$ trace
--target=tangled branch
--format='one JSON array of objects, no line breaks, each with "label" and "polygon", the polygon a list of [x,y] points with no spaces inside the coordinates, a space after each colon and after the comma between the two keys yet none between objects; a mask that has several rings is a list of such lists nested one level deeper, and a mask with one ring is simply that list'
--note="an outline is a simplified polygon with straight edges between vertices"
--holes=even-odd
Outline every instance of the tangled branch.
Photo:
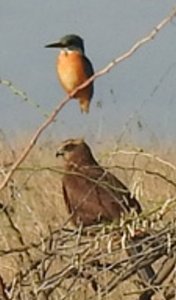
[{"label": "tangled branch", "polygon": [[[160,260],[158,271],[155,266],[156,275],[147,286],[145,282],[138,279],[138,284],[139,288],[135,293],[140,295],[140,300],[145,299],[149,299],[154,293],[160,291],[164,295],[167,300],[175,291],[172,281],[174,277],[173,271],[176,263],[176,224],[174,220],[158,230],[152,232],[145,237],[136,240],[136,247],[143,247],[143,251],[139,253],[135,253],[128,258],[124,253],[124,249],[128,254],[132,249],[133,246],[127,238],[125,248],[122,247],[121,238],[117,233],[116,225],[111,227],[104,225],[93,226],[85,229],[79,228],[75,230],[61,229],[50,234],[43,243],[28,246],[27,249],[21,248],[22,252],[34,253],[33,251],[40,253],[40,257],[36,258],[27,268],[23,266],[21,271],[16,274],[15,285],[11,283],[8,288],[12,294],[18,295],[20,293],[28,294],[32,292],[36,295],[36,299],[42,293],[46,295],[58,295],[59,291],[63,291],[61,299],[67,299],[69,295],[75,295],[85,285],[89,283],[93,290],[86,299],[94,299],[98,297],[102,299],[114,291],[123,282],[136,274],[136,270],[141,270],[149,264],[156,264]],[[35,278],[39,271],[42,276],[35,281]],[[163,284],[170,275],[170,280],[167,285]],[[106,280],[104,281],[103,277],[106,272]],[[121,227],[122,234],[125,233]],[[11,254],[13,254],[13,249],[11,249]],[[15,256],[16,249],[14,251]]]}]

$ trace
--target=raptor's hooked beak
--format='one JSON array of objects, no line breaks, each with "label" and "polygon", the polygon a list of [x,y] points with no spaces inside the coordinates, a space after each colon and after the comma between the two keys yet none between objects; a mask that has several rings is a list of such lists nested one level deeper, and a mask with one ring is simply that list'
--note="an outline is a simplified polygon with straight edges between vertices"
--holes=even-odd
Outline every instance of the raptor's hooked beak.
[{"label": "raptor's hooked beak", "polygon": [[60,150],[59,148],[56,152],[56,157],[63,156],[64,156],[64,150],[60,148]]}]

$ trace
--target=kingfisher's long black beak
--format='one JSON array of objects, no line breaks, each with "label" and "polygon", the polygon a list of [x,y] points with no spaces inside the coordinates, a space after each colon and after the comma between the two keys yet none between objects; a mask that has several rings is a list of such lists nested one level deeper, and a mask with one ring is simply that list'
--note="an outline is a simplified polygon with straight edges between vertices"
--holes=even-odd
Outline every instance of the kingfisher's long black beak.
[{"label": "kingfisher's long black beak", "polygon": [[65,45],[59,41],[60,42],[56,42],[51,44],[45,45],[45,48],[61,48],[65,47]]}]

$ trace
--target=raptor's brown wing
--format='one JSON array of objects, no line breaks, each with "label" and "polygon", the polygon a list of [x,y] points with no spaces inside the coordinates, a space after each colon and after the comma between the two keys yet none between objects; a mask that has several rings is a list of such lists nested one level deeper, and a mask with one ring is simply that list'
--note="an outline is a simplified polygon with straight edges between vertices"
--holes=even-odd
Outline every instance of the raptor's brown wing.
[{"label": "raptor's brown wing", "polygon": [[68,207],[69,213],[73,214],[73,221],[77,224],[81,221],[85,225],[91,225],[101,220],[119,220],[121,214],[129,212],[133,207],[137,212],[137,213],[141,212],[141,208],[138,202],[135,198],[132,198],[126,186],[113,175],[103,169],[99,166],[87,167],[80,168],[77,174],[73,174],[65,175],[63,179],[63,189],[65,201]]}]

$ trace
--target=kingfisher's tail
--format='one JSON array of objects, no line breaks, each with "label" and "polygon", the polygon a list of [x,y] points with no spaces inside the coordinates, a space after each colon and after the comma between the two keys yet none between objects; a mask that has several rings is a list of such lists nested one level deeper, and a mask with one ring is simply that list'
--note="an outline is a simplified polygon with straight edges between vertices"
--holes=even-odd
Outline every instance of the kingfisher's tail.
[{"label": "kingfisher's tail", "polygon": [[79,100],[81,112],[84,113],[82,112],[89,113],[90,100],[86,98],[80,98]]}]

